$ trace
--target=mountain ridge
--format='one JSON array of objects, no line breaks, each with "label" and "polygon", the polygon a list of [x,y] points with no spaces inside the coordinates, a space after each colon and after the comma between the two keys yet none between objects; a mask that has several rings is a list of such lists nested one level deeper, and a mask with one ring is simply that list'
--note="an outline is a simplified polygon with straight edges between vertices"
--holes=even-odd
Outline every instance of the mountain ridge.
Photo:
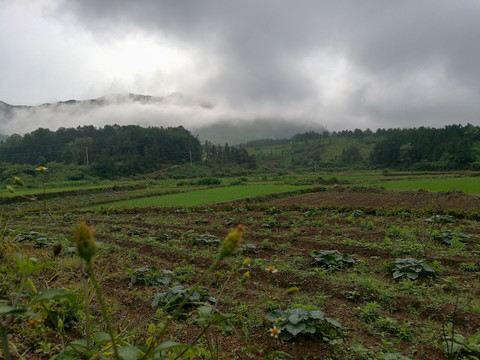
[{"label": "mountain ridge", "polygon": [[[18,131],[20,117],[27,128],[24,132],[33,131],[30,124],[36,124],[40,127],[54,129],[59,126],[64,127],[85,125],[91,119],[91,125],[98,126],[109,124],[138,124],[157,127],[168,126],[183,126],[199,137],[201,141],[207,140],[213,143],[220,144],[228,143],[234,145],[254,140],[268,138],[276,139],[289,138],[298,133],[309,131],[316,131],[323,132],[326,128],[315,124],[277,118],[240,119],[227,121],[224,115],[220,115],[213,121],[205,122],[197,121],[196,116],[200,119],[210,112],[216,104],[180,93],[175,92],[165,96],[158,96],[127,93],[108,94],[100,97],[82,100],[72,99],[53,102],[48,102],[38,105],[12,105],[0,100],[0,134],[9,135]],[[187,113],[183,120],[188,119],[188,124],[176,117],[175,110],[179,110]],[[137,121],[144,113],[151,117],[143,121]],[[140,106],[146,106],[145,111],[141,110]],[[165,117],[160,119],[158,113]],[[50,119],[56,119],[55,123]]]}]

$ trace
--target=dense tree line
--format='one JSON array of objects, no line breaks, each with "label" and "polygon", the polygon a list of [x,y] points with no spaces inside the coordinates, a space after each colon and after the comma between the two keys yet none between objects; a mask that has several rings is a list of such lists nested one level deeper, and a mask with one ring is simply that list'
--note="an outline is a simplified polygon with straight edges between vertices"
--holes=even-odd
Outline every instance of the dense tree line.
[{"label": "dense tree line", "polygon": [[234,164],[246,167],[250,169],[255,169],[257,165],[256,163],[256,159],[254,155],[249,155],[247,151],[244,147],[230,147],[227,143],[223,146],[214,144],[209,141],[205,141],[203,146],[204,156],[205,156],[204,161],[206,165],[212,167],[216,166],[220,168],[226,165],[230,164]]},{"label": "dense tree line", "polygon": [[86,126],[74,128],[60,128],[56,131],[41,128],[22,136],[15,134],[4,140],[0,146],[0,161],[9,163],[22,164],[43,165],[49,162],[62,162],[66,164],[89,165],[92,170],[92,175],[99,176],[108,176],[130,175],[158,170],[168,164],[180,164],[192,161],[200,161],[202,157],[202,147],[198,139],[183,127],[163,128],[150,127],[146,128],[134,125],[126,126],[108,125],[102,128],[96,128],[92,126]]},{"label": "dense tree line", "polygon": [[370,155],[370,163],[376,167],[389,167],[401,169],[420,170],[445,170],[478,168],[480,163],[474,147],[480,143],[480,128],[470,125],[465,126],[457,125],[450,125],[440,129],[423,127],[410,129],[401,129],[377,130],[375,135],[383,139],[376,144]]},{"label": "dense tree line", "polygon": [[[36,166],[52,162],[72,166],[81,166],[83,170],[78,175],[79,179],[86,175],[101,177],[127,176],[155,171],[169,166],[192,162],[223,171],[232,165],[254,170],[257,166],[257,159],[243,146],[218,145],[208,141],[203,144],[187,130],[182,127],[166,128],[108,125],[102,128],[87,126],[72,128],[60,128],[56,131],[41,128],[22,136],[15,134],[0,142],[0,162],[4,164],[28,164]],[[450,125],[443,128],[378,129],[374,132],[360,129],[318,133],[311,131],[281,140],[265,139],[247,143],[254,148],[273,146],[282,147],[270,153],[263,152],[257,156],[269,166],[287,166],[293,168],[389,168],[403,170],[439,170],[480,169],[480,127],[471,125]]]},{"label": "dense tree line", "polygon": [[[265,139],[245,144],[257,149],[263,146],[279,146],[286,144],[284,157],[290,156],[292,167],[309,167],[338,168],[342,167],[355,168],[389,168],[401,170],[447,170],[480,169],[480,126],[464,125],[450,125],[443,128],[434,128],[424,127],[404,129],[378,129],[374,132],[369,129],[364,130],[360,129],[318,133],[311,131],[282,140]],[[273,159],[273,154],[269,159]]]}]

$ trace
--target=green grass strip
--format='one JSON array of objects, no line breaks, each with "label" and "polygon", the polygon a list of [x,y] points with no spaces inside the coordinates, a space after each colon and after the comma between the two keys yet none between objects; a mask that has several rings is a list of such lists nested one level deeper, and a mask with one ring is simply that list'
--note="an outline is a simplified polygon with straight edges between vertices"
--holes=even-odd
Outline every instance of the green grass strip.
[{"label": "green grass strip", "polygon": [[480,178],[476,177],[465,177],[463,178],[430,179],[408,180],[398,180],[377,182],[370,185],[377,186],[381,186],[387,189],[410,190],[419,190],[421,189],[431,191],[453,191],[458,190],[472,194],[480,194]]},{"label": "green grass strip", "polygon": [[119,208],[165,206],[195,206],[236,200],[270,194],[294,191],[308,188],[311,186],[275,185],[242,185],[235,186],[207,189],[188,192],[177,194],[173,194],[135,199],[109,203],[88,208],[94,209],[114,207]]}]

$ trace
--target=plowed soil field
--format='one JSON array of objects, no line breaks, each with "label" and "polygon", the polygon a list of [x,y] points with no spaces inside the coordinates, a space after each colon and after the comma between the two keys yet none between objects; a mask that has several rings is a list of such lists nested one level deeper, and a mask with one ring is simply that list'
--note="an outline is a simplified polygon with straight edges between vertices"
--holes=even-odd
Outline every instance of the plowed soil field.
[{"label": "plowed soil field", "polygon": [[[79,308],[63,311],[65,343],[85,336],[79,259],[71,254],[69,235],[73,234],[79,220],[84,220],[95,229],[98,250],[95,263],[98,278],[107,300],[115,328],[124,345],[144,346],[152,325],[164,322],[168,311],[151,308],[155,296],[174,286],[192,287],[216,259],[219,248],[213,239],[221,240],[238,224],[244,225],[243,247],[219,264],[200,285],[217,301],[206,305],[213,306],[213,313],[231,314],[225,326],[211,325],[206,330],[199,317],[198,304],[187,307],[182,316],[174,318],[166,339],[196,345],[198,359],[238,359],[287,358],[274,352],[283,351],[293,359],[447,359],[469,355],[462,343],[450,352],[445,348],[452,331],[468,340],[480,327],[480,290],[479,197],[460,193],[436,193],[339,187],[287,198],[272,197],[194,208],[149,208],[124,210],[59,212],[51,214],[36,213],[12,217],[7,227],[17,231],[16,250],[37,257],[39,262],[54,261],[54,265],[42,270],[33,277],[38,290],[64,288],[78,296]],[[48,359],[64,349],[58,330],[45,319],[42,309],[35,308],[32,314],[17,319],[9,331],[18,358]],[[272,311],[299,308],[320,311],[341,324],[341,330],[332,335],[326,331],[302,332],[287,342],[270,336],[274,323],[267,319]],[[404,257],[422,260],[432,268],[433,275],[412,280],[392,277],[393,262]],[[131,281],[135,269],[154,267],[158,272],[167,271],[169,282],[147,284]],[[313,262],[312,251],[322,252],[334,250],[354,260],[352,264],[326,265]],[[91,292],[93,319],[98,332],[104,328],[97,297]],[[15,275],[2,274],[5,291],[13,291]],[[55,257],[52,252],[56,243],[62,243],[63,251]],[[285,292],[295,286],[300,290],[288,296]],[[27,304],[33,294],[28,292],[23,301]],[[53,345],[43,351],[42,342]],[[240,281],[246,272],[250,275],[245,282]]]}]

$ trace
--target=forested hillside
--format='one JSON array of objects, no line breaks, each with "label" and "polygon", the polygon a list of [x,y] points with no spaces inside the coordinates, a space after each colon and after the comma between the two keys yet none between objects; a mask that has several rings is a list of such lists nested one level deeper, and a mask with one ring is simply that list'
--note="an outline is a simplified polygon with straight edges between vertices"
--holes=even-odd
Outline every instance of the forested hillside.
[{"label": "forested hillside", "polygon": [[187,130],[182,127],[166,128],[144,128],[135,125],[125,126],[112,125],[99,128],[88,126],[73,128],[60,128],[56,131],[40,128],[23,136],[15,134],[2,141],[0,145],[0,170],[3,177],[9,176],[12,164],[21,164],[26,167],[19,172],[26,174],[38,165],[54,164],[68,170],[67,180],[79,180],[88,177],[106,178],[125,177],[153,172],[189,163],[197,166],[172,176],[180,178],[211,175],[220,176],[251,172],[294,171],[384,169],[407,170],[480,170],[480,127],[453,125],[440,129],[432,128],[395,129],[361,130],[319,133],[311,131],[295,135],[288,139],[267,139],[251,141],[241,146],[231,146],[227,143],[220,145],[206,140],[203,144]]},{"label": "forested hillside", "polygon": [[70,167],[68,180],[78,180],[89,176],[105,178],[128,176],[153,172],[172,166],[188,163],[204,164],[208,167],[224,168],[231,165],[252,168],[256,168],[255,156],[250,156],[244,148],[216,145],[206,142],[203,147],[198,139],[181,126],[170,128],[142,127],[134,125],[126,126],[108,125],[102,128],[87,126],[72,128],[60,128],[56,131],[40,128],[23,136],[15,134],[2,141],[0,145],[0,158],[2,174],[7,177],[9,164],[27,164],[31,170],[36,166],[53,163]]},{"label": "forested hillside", "polygon": [[263,168],[296,169],[312,170],[319,169],[383,169],[388,168],[400,170],[480,170],[480,128],[472,125],[463,126],[459,125],[451,125],[441,129],[424,127],[408,129],[379,129],[374,132],[368,129],[363,131],[359,129],[328,133],[308,132],[296,135],[289,139],[280,140],[274,139],[267,139],[252,141],[245,144],[251,153],[256,155],[259,166]]},{"label": "forested hillside", "polygon": [[132,175],[157,170],[166,164],[179,164],[191,161],[197,161],[201,159],[202,149],[200,142],[188,131],[182,127],[170,128],[145,128],[133,126],[107,126],[100,128],[89,126],[74,128],[59,128],[56,132],[41,128],[23,136],[13,135],[4,140],[0,148],[0,161],[9,163],[22,164],[43,165],[50,162],[62,162],[66,164],[89,165],[97,176],[126,175]]}]

